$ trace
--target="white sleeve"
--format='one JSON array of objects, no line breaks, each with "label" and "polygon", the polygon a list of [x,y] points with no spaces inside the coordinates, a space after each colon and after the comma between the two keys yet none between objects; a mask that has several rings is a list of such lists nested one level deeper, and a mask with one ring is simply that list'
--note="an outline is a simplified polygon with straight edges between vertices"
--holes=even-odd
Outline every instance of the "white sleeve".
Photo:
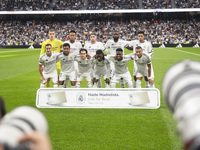
[{"label": "white sleeve", "polygon": [[153,48],[151,43],[149,41],[148,52],[151,58],[153,55]]}]

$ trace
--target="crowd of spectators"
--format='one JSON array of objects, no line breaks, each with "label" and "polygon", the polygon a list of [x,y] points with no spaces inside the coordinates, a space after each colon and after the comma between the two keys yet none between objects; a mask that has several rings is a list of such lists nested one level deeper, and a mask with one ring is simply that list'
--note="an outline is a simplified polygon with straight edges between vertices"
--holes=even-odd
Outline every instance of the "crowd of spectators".
[{"label": "crowd of spectators", "polygon": [[158,8],[163,9],[167,8],[168,9],[172,8],[171,0],[142,0],[142,3],[143,9],[157,9]]},{"label": "crowd of spectators", "polygon": [[69,1],[63,0],[0,0],[0,10],[3,11],[34,11],[38,10],[42,11],[47,10],[79,10],[83,9],[92,10],[104,10],[115,9],[113,10],[120,9],[154,9],[185,8],[200,8],[200,1],[198,0],[141,0],[143,1],[137,0],[107,0],[103,1],[99,0],[67,0]]},{"label": "crowd of spectators", "polygon": [[89,40],[89,34],[94,30],[97,34],[99,41],[105,42],[112,37],[113,32],[119,31],[122,39],[127,40],[134,40],[136,37],[137,31],[141,30],[145,31],[146,39],[150,41],[154,44],[159,44],[163,43],[167,44],[186,43],[193,43],[200,42],[200,22],[195,20],[185,21],[178,20],[164,21],[147,21],[149,20],[143,21],[138,20],[118,21],[93,21],[88,19],[84,21],[67,21],[59,22],[45,21],[47,22],[39,21],[25,21],[27,22],[21,21],[2,21],[0,24],[0,45],[4,46],[7,45],[28,45],[31,43],[36,44],[40,44],[48,38],[47,32],[51,28],[56,28],[56,38],[60,39],[61,41],[65,41],[68,35],[70,30],[74,30],[77,31],[77,40],[84,41],[82,42]]},{"label": "crowd of spectators", "polygon": [[87,10],[102,10],[117,9],[138,9],[139,7],[138,3],[137,2],[139,1],[135,0],[107,0],[103,1],[99,0],[88,0]]}]

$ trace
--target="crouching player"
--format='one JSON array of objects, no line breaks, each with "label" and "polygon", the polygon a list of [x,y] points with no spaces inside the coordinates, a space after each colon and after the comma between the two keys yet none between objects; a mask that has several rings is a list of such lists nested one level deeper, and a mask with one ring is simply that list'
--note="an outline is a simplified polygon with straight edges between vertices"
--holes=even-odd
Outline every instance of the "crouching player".
[{"label": "crouching player", "polygon": [[[46,44],[45,48],[46,52],[46,53],[40,56],[39,61],[39,70],[41,77],[41,81],[40,88],[44,88],[45,86],[45,82],[46,84],[47,80],[51,78],[53,82],[53,86],[54,88],[58,88],[57,82],[58,82],[57,68],[56,61],[57,58],[60,53],[56,52],[52,52],[52,45],[50,44]],[[44,66],[44,69],[41,67]]]},{"label": "crouching player", "polygon": [[93,88],[97,88],[97,84],[101,78],[102,75],[103,77],[105,82],[106,88],[110,88],[109,84],[110,80],[109,82],[110,70],[110,63],[108,59],[104,57],[104,54],[102,50],[97,50],[96,53],[96,59],[93,59],[92,61],[93,77],[94,77],[93,80]]},{"label": "crouching player", "polygon": [[57,61],[61,61],[61,72],[59,78],[59,88],[63,88],[64,81],[69,78],[71,82],[71,87],[74,88],[75,88],[76,82],[76,74],[75,72],[74,61],[76,57],[76,54],[74,53],[70,53],[70,45],[68,43],[64,43],[63,46],[63,52],[59,55],[58,56]]},{"label": "crouching player", "polygon": [[127,66],[127,62],[132,60],[132,57],[128,56],[123,56],[123,50],[121,48],[117,48],[116,51],[116,55],[114,56],[109,56],[109,59],[114,63],[115,71],[113,77],[111,79],[111,88],[115,88],[116,84],[120,82],[119,81],[123,79],[125,82],[126,83],[127,83],[129,88],[133,88],[132,78],[129,71]]},{"label": "crouching player", "polygon": [[82,48],[80,51],[80,56],[76,56],[78,57],[74,59],[78,62],[78,66],[77,81],[77,85],[76,83],[77,88],[80,88],[80,85],[83,79],[86,78],[87,82],[87,87],[90,88],[92,87],[92,78],[91,65],[90,54],[89,56],[87,50]]},{"label": "crouching player", "polygon": [[149,55],[145,52],[143,52],[142,48],[139,46],[137,46],[135,50],[135,53],[130,54],[131,58],[135,60],[135,64],[137,65],[137,70],[135,74],[136,74],[136,88],[141,88],[141,81],[143,77],[143,75],[146,83],[147,85],[149,82],[150,86],[148,87],[153,88],[154,88],[154,81],[152,77],[151,76],[151,59]]}]

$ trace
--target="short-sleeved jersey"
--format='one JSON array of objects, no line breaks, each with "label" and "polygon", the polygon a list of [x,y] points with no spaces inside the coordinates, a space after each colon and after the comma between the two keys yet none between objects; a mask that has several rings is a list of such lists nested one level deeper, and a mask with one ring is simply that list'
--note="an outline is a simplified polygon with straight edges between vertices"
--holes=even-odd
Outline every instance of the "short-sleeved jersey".
[{"label": "short-sleeved jersey", "polygon": [[43,72],[47,74],[54,73],[52,72],[56,71],[57,67],[56,62],[57,58],[60,53],[54,52],[52,52],[52,55],[50,57],[46,55],[46,53],[41,56],[40,56],[39,60],[39,64],[42,65],[44,65],[44,69]]},{"label": "short-sleeved jersey", "polygon": [[[117,48],[121,48],[123,51],[123,55],[124,53],[124,48],[128,43],[128,41],[126,41],[119,39],[118,42],[116,42],[112,39],[113,40],[108,40],[105,45],[106,50],[104,51],[110,53],[110,55],[115,56],[116,54],[116,50]],[[109,48],[111,49],[108,49]]]},{"label": "short-sleeved jersey", "polygon": [[76,62],[77,60],[78,64],[78,72],[81,73],[87,73],[91,71],[91,60],[86,58],[85,60],[81,59],[81,56],[77,56],[75,59]]},{"label": "short-sleeved jersey", "polygon": [[127,64],[129,60],[130,62],[132,59],[132,57],[128,55],[127,56],[123,56],[123,59],[120,61],[114,59],[114,56],[109,56],[109,59],[114,63],[115,69],[115,73],[120,74],[126,73],[128,70]]},{"label": "short-sleeved jersey", "polygon": [[93,59],[92,62],[92,69],[99,72],[103,72],[110,73],[110,63],[108,59],[106,57],[104,60],[100,61],[96,60],[98,59]]},{"label": "short-sleeved jersey", "polygon": [[57,61],[59,61],[60,59],[61,63],[61,71],[66,73],[70,73],[70,72],[74,71],[74,61],[76,57],[76,54],[75,53],[71,53],[67,56],[62,53],[59,55],[58,54]]},{"label": "short-sleeved jersey", "polygon": [[60,53],[60,51],[63,45],[63,42],[57,39],[52,40],[52,41],[49,39],[45,41],[42,43],[42,46],[40,56],[44,54],[46,52],[45,49],[46,44],[51,44],[52,46],[52,52],[56,52]]},{"label": "short-sleeved jersey", "polygon": [[73,43],[70,42],[70,40],[63,42],[63,44],[66,43],[70,44],[70,51],[71,49],[72,53],[76,53],[74,54],[78,55],[81,48],[82,48],[82,44],[80,42],[76,41]]},{"label": "short-sleeved jersey", "polygon": [[138,46],[140,46],[142,48],[143,52],[145,52],[150,55],[151,58],[153,55],[153,48],[151,43],[146,40],[145,39],[143,43],[138,42],[140,41],[138,40],[132,40],[134,41],[130,41],[130,45],[133,46],[133,52],[135,52],[135,48]]},{"label": "short-sleeved jersey", "polygon": [[96,56],[96,51],[100,49],[103,51],[105,49],[103,43],[101,42],[97,42],[93,44],[90,42],[86,42],[85,46],[83,47],[88,50],[88,53],[92,58],[95,54]]},{"label": "short-sleeved jersey", "polygon": [[151,57],[145,52],[143,52],[142,56],[140,58],[134,53],[129,54],[130,57],[131,55],[132,59],[134,59],[136,64],[138,68],[138,70],[143,70],[147,69],[147,64],[151,64]]}]

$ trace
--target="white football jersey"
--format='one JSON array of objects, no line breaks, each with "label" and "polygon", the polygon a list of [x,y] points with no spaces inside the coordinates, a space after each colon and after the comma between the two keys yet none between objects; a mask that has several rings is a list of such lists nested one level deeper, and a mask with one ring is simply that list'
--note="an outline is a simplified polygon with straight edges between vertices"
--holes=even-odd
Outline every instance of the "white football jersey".
[{"label": "white football jersey", "polygon": [[70,44],[70,51],[71,49],[72,53],[76,53],[74,54],[78,55],[81,48],[82,48],[82,44],[78,41],[76,41],[73,43],[70,42],[70,40],[66,41],[62,44],[66,43]]},{"label": "white football jersey", "polygon": [[56,52],[52,52],[52,55],[50,57],[46,55],[46,53],[40,56],[39,60],[39,64],[44,65],[44,70],[42,71],[46,74],[49,74],[55,72],[57,68],[56,62],[57,62],[56,60],[58,56],[60,53]]},{"label": "white football jersey", "polygon": [[97,42],[94,44],[93,44],[90,42],[86,42],[85,46],[84,47],[88,52],[88,53],[92,58],[95,54],[96,56],[96,51],[100,49],[103,51],[105,49],[103,43],[101,42]]},{"label": "white football jersey", "polygon": [[108,59],[106,57],[105,59],[99,62],[97,59],[93,59],[92,62],[92,69],[96,72],[94,73],[99,72],[105,73],[105,71],[108,75],[110,72],[110,63]]},{"label": "white football jersey", "polygon": [[109,59],[114,63],[115,69],[115,73],[120,74],[126,73],[128,70],[127,64],[129,60],[130,62],[132,59],[132,57],[128,55],[127,56],[123,56],[123,59],[120,61],[114,59],[114,56],[109,56]]},{"label": "white football jersey", "polygon": [[81,59],[81,56],[77,56],[75,59],[76,62],[77,60],[78,64],[78,72],[81,73],[86,73],[91,71],[91,60],[86,58],[85,60]]},{"label": "white football jersey", "polygon": [[139,71],[143,71],[147,69],[147,64],[151,64],[151,57],[145,52],[143,52],[142,56],[140,58],[134,53],[128,55],[132,57],[132,59],[134,59]]},{"label": "white football jersey", "polygon": [[[126,41],[119,39],[118,42],[116,42],[112,39],[113,40],[108,40],[105,45],[106,50],[104,51],[110,53],[110,55],[115,56],[116,54],[116,50],[117,48],[121,48],[123,51],[123,55],[124,53],[124,48],[128,43],[128,41]],[[108,49],[109,48],[111,49]]]},{"label": "white football jersey", "polygon": [[143,43],[138,42],[140,41],[138,40],[132,40],[134,41],[130,41],[129,43],[132,47],[133,45],[133,52],[135,52],[135,48],[138,46],[140,46],[142,48],[143,52],[145,52],[150,55],[151,58],[153,55],[153,48],[151,43],[146,40],[145,39]]},{"label": "white football jersey", "polygon": [[76,57],[76,54],[75,53],[71,53],[67,56],[62,53],[59,55],[58,56],[57,61],[60,60],[61,62],[61,71],[67,73],[72,73],[70,72],[74,71],[74,61]]}]

